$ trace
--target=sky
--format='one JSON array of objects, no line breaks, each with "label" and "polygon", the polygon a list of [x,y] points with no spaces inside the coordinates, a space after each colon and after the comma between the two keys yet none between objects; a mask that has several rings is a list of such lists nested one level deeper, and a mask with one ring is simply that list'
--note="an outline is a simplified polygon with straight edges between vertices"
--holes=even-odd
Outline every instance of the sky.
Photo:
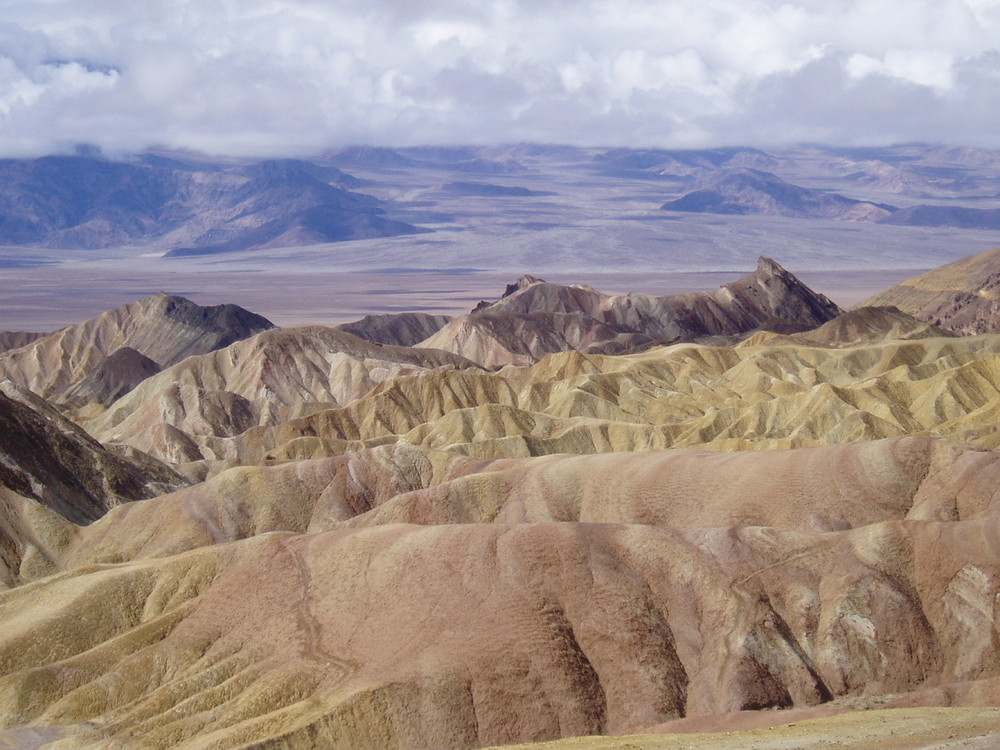
[{"label": "sky", "polygon": [[917,141],[1000,148],[1000,0],[258,0],[0,0],[0,158],[35,156],[93,145],[112,155],[158,147],[234,156],[305,156],[348,145],[500,144],[526,141],[594,146],[696,148],[729,145],[772,147],[810,141],[834,145],[880,145]]}]

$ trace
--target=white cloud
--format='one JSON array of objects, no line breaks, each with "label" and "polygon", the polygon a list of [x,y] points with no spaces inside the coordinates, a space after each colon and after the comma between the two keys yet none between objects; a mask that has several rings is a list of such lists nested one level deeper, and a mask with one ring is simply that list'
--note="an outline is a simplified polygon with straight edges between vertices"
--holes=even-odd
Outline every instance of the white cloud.
[{"label": "white cloud", "polygon": [[910,139],[962,141],[965,137],[1000,147],[981,102],[995,100],[1000,4],[997,0],[657,0],[241,0],[155,0],[125,4],[112,0],[1,1],[5,23],[0,24],[0,156],[41,153],[87,140],[111,151],[135,150],[154,144],[247,154],[305,154],[352,141],[388,144],[537,140],[616,145],[704,145],[788,140],[881,141],[895,133]]},{"label": "white cloud", "polygon": [[845,67],[851,78],[858,79],[871,75],[879,75],[935,89],[941,92],[950,90],[954,84],[952,72],[954,58],[948,53],[932,50],[928,51],[891,49],[886,52],[884,58],[880,60],[860,53],[853,55],[846,61]]}]

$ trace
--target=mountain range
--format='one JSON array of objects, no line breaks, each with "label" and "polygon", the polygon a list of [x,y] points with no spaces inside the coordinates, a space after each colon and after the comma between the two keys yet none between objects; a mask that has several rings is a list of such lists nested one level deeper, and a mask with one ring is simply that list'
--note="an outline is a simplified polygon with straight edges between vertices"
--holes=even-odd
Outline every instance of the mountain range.
[{"label": "mountain range", "polygon": [[281,327],[232,304],[208,307],[162,292],[42,337],[9,336],[0,358],[0,666],[0,747],[200,747],[469,748],[561,740],[555,747],[787,747],[834,741],[844,747],[986,747],[1000,739],[1000,562],[995,554],[1000,533],[1000,335],[973,331],[1000,257],[994,250],[889,289],[873,303],[843,310],[767,257],[743,278],[714,290],[680,295],[615,295],[526,275],[464,315],[376,314],[339,327]]},{"label": "mountain range", "polygon": [[[310,159],[224,160],[189,154],[150,151],[121,161],[86,155],[0,160],[0,246],[6,246],[1,262],[18,266],[38,262],[37,257],[100,250],[180,259],[388,238],[482,230],[485,218],[528,232],[570,230],[608,198],[630,208],[622,218],[608,213],[609,205],[589,216],[653,222],[665,213],[784,217],[808,221],[842,220],[888,226],[947,227],[969,231],[991,231],[1000,228],[998,161],[995,152],[915,146],[856,151],[806,146],[771,153],[747,148],[690,150],[596,149],[517,144],[497,147],[346,148]],[[414,238],[411,249],[427,247]],[[581,191],[595,191],[581,203]],[[440,243],[458,242],[448,234]]]},{"label": "mountain range", "polygon": [[[662,205],[661,210],[698,213],[783,216],[793,218],[862,221],[902,226],[955,227],[970,229],[1000,229],[1000,209],[971,208],[951,205],[918,205],[902,208],[886,203],[877,203],[849,198],[836,193],[793,185],[771,173],[753,169],[725,169],[712,172],[697,181],[696,189]],[[882,189],[894,190],[898,186],[879,184]]]},{"label": "mountain range", "polygon": [[362,183],[332,167],[292,160],[262,162],[232,166],[148,155],[132,161],[119,162],[90,157],[44,157],[36,160],[0,160],[0,243],[78,249],[136,246],[167,247],[173,256],[198,255],[263,247],[310,244],[395,235],[423,231],[413,226],[386,218],[384,205],[374,197],[349,190]]}]

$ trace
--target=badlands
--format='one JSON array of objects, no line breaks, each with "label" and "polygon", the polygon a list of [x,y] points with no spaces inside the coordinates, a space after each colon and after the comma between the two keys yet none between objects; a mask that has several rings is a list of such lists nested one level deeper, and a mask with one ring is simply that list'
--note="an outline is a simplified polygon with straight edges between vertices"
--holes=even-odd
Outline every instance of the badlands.
[{"label": "badlands", "polygon": [[530,743],[535,748],[989,748],[1000,746],[1000,345],[994,299],[1000,251],[992,251],[906,282],[846,311],[767,258],[743,279],[706,293],[618,296],[523,276],[498,298],[456,318],[418,313],[371,317],[338,327],[281,328],[236,306],[201,307],[180,297],[158,294],[50,334],[0,334],[0,748],[480,748]]}]

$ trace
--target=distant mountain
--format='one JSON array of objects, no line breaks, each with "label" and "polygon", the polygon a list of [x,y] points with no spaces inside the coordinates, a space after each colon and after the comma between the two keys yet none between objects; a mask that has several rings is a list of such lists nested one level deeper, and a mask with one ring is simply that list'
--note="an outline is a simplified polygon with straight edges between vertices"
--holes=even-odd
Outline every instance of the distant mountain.
[{"label": "distant mountain", "polygon": [[376,168],[403,168],[416,166],[414,160],[404,156],[396,150],[384,147],[362,146],[353,146],[326,154],[320,160],[324,162],[348,168],[353,167]]},{"label": "distant mountain", "polygon": [[443,185],[440,189],[441,191],[452,195],[486,197],[526,197],[549,196],[556,195],[551,191],[544,191],[534,190],[521,186],[509,186],[475,182],[453,182]]},{"label": "distant mountain", "polygon": [[725,168],[742,168],[773,169],[778,163],[777,159],[761,150],[747,148],[725,148],[692,150],[636,149],[618,148],[597,155],[591,160],[605,174],[622,176],[669,177],[687,176]]},{"label": "distant mountain", "polygon": [[87,248],[122,245],[164,232],[172,223],[169,209],[172,197],[181,191],[182,176],[173,170],[91,158],[50,156],[32,160],[0,160],[0,242],[7,244],[43,244],[56,247]]},{"label": "distant mountain", "polygon": [[976,183],[960,175],[934,173],[934,170],[918,168],[908,164],[893,164],[876,160],[857,162],[843,158],[830,167],[844,172],[844,178],[857,186],[885,193],[922,197],[946,198],[958,195],[965,191],[978,189]]},{"label": "distant mountain", "polygon": [[757,214],[798,218],[814,218],[876,221],[889,216],[896,207],[852,199],[838,194],[806,188],[791,184],[772,173],[754,169],[724,169],[709,174],[699,181],[696,189],[675,200],[664,203],[660,209],[671,211],[744,215]]},{"label": "distant mountain", "polygon": [[420,168],[489,175],[494,174],[516,174],[528,171],[526,167],[511,157],[493,158],[483,155],[491,149],[472,147],[433,146],[410,147],[395,149],[377,147],[355,146],[324,155],[322,162],[340,166],[373,169],[409,169]]},{"label": "distant mountain", "polygon": [[1000,333],[1000,249],[993,249],[939,267],[881,292],[865,301],[863,305],[892,305],[920,319],[934,324],[947,331],[962,335]]},{"label": "distant mountain", "polygon": [[[901,209],[892,205],[854,199],[835,193],[794,185],[771,173],[753,169],[723,169],[700,176],[696,183],[696,189],[661,205],[661,210],[682,212],[739,215],[763,215],[807,219],[830,219],[872,222],[901,226],[954,227],[966,229],[1000,229],[1000,209],[983,209],[955,206],[919,205]],[[919,183],[907,171],[887,163],[877,175],[871,176],[870,185],[887,192],[917,194],[916,184],[924,184],[924,194],[933,192],[929,182]],[[859,183],[866,183],[866,175],[847,175],[856,178]]]},{"label": "distant mountain", "polygon": [[149,155],[133,161],[119,162],[87,157],[46,157],[35,160],[0,160],[0,243],[12,245],[34,244],[62,248],[97,248],[128,245],[154,245],[185,255],[252,249],[272,244],[299,245],[413,233],[426,230],[385,217],[382,201],[350,190],[361,182],[335,168],[296,160],[274,160],[239,166],[226,165]]},{"label": "distant mountain", "polygon": [[[105,378],[92,372],[111,369],[118,375],[106,374],[110,381],[104,386],[94,385],[95,393],[103,393],[111,381],[113,391],[134,380],[137,374],[151,369],[152,365],[140,363],[135,355],[117,355],[110,364],[105,358],[126,347],[160,367],[167,367],[189,356],[215,350],[257,333],[274,327],[270,321],[235,305],[200,306],[184,298],[161,293],[134,303],[122,306],[84,322],[36,339],[26,346],[0,354],[0,379],[8,379],[43,396],[59,399],[67,397],[66,391],[89,377]],[[77,398],[86,393],[87,389],[75,391]],[[122,367],[124,358],[131,361]]]}]

